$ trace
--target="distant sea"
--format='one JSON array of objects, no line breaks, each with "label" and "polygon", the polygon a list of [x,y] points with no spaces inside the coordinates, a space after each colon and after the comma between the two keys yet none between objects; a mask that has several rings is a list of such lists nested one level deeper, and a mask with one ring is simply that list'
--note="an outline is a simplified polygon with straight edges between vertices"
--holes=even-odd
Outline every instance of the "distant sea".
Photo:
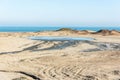
[{"label": "distant sea", "polygon": [[90,30],[97,31],[103,29],[112,30],[116,30],[120,31],[120,27],[26,27],[28,26],[24,27],[23,26],[21,27],[0,27],[0,32],[32,32],[45,31],[50,31],[57,30],[63,28],[70,28],[74,30]]}]

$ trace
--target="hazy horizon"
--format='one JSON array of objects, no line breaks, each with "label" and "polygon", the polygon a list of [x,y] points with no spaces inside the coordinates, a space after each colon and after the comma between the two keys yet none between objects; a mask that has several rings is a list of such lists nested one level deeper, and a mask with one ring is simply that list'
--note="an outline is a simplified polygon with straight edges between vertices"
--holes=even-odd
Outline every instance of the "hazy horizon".
[{"label": "hazy horizon", "polygon": [[6,27],[7,26],[31,26],[42,27],[40,26],[48,27],[52,27],[56,26],[65,27],[73,26],[78,27],[88,26],[99,27],[99,26],[106,27],[110,26],[113,27],[119,27],[120,25],[120,8],[120,0],[0,0],[0,27],[2,26]]}]

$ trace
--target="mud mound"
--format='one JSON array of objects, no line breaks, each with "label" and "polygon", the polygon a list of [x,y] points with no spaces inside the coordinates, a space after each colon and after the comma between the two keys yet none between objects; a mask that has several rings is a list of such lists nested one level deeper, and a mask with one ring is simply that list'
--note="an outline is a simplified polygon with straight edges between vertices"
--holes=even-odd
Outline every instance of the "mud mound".
[{"label": "mud mound", "polygon": [[87,35],[85,34],[89,34],[91,33],[87,30],[82,30],[77,32],[79,34],[80,34]]},{"label": "mud mound", "polygon": [[100,30],[94,33],[95,34],[106,35],[104,36],[109,35],[120,35],[120,32],[115,30]]},{"label": "mud mound", "polygon": [[58,30],[55,31],[75,31],[77,30],[73,30],[69,28],[62,28]]}]

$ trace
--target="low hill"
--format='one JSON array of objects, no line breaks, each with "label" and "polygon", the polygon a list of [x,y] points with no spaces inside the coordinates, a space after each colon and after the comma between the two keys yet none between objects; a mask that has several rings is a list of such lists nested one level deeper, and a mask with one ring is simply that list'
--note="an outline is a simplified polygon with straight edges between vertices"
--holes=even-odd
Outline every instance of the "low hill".
[{"label": "low hill", "polygon": [[120,35],[120,32],[115,30],[100,30],[94,33],[94,34],[107,35]]},{"label": "low hill", "polygon": [[62,28],[58,30],[55,31],[77,31],[70,28]]}]

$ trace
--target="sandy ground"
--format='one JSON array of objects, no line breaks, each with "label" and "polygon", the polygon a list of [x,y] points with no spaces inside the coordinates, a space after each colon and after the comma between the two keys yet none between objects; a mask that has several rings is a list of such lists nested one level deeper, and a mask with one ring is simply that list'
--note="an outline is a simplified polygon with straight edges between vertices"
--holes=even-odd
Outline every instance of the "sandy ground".
[{"label": "sandy ground", "polygon": [[92,35],[81,35],[70,33],[72,34],[68,33],[65,34],[61,32],[60,33],[54,32],[55,33],[50,32],[46,32],[42,33],[36,34],[36,36],[60,36],[89,37],[95,38],[95,40],[91,41],[75,41],[71,42],[67,41],[42,41],[30,40],[25,37],[29,36],[33,36],[35,34],[29,33],[0,33],[0,80],[120,80],[120,36],[112,36]]}]

